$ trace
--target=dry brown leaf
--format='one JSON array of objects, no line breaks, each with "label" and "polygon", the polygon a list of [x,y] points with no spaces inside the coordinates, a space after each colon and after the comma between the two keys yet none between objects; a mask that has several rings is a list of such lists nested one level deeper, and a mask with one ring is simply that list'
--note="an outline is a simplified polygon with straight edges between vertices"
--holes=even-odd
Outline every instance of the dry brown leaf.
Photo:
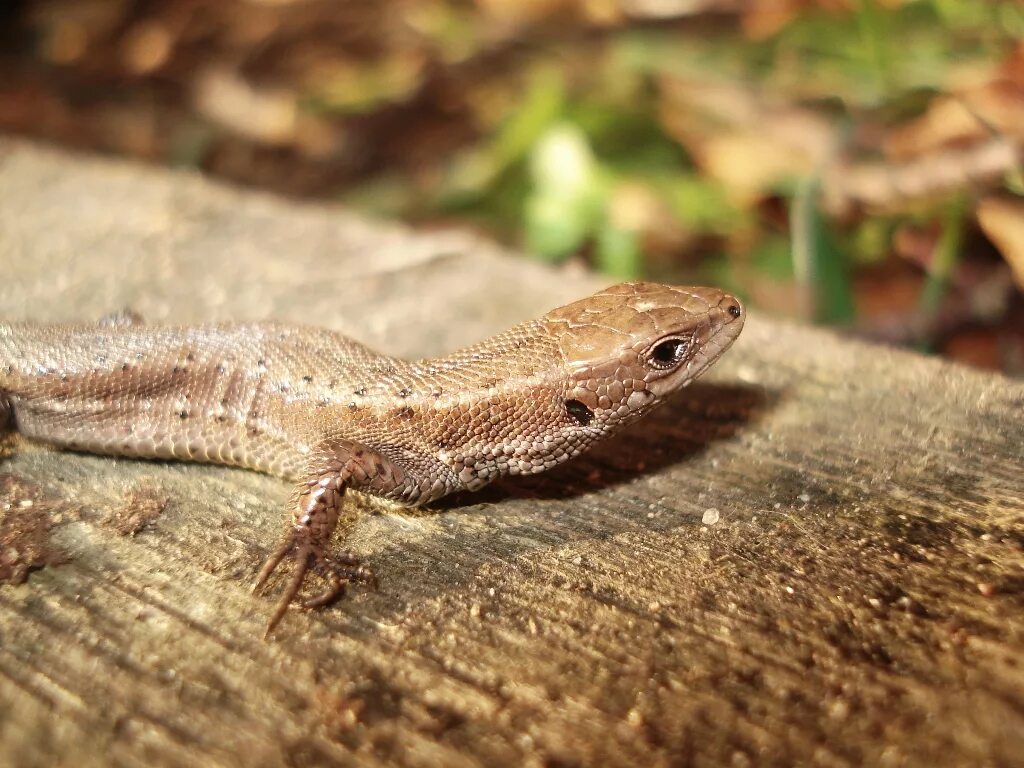
[{"label": "dry brown leaf", "polygon": [[730,83],[681,79],[664,79],[661,117],[667,131],[689,149],[698,165],[710,176],[722,182],[735,201],[745,204],[756,200],[779,181],[807,175],[826,160],[833,145],[835,134],[832,124],[827,118],[810,109],[765,101],[751,89]]},{"label": "dry brown leaf", "polygon": [[964,148],[949,148],[902,163],[867,162],[859,163],[846,162],[832,165],[825,171],[823,183],[824,205],[832,215],[844,216],[857,209],[893,211],[958,190],[989,187],[999,184],[1005,174],[1019,166],[1021,157],[1021,148],[1007,138],[996,138]]},{"label": "dry brown leaf", "polygon": [[567,0],[478,0],[477,4],[481,11],[495,23],[517,27],[538,22],[565,12],[577,4]]},{"label": "dry brown leaf", "polygon": [[898,161],[921,156],[954,143],[986,138],[989,133],[962,99],[944,96],[934,99],[924,113],[915,119],[911,120],[892,130],[884,142],[884,150],[889,159]]},{"label": "dry brown leaf", "polygon": [[745,5],[745,0],[616,0],[616,3],[624,14],[632,18],[655,19],[669,19],[687,17],[709,12],[724,13],[733,12]]},{"label": "dry brown leaf", "polygon": [[933,101],[922,115],[891,130],[884,142],[884,149],[890,160],[903,160],[925,156],[933,152],[955,146],[974,145],[988,140],[995,136],[1003,136],[1018,140],[1024,138],[1024,86],[1002,79],[994,79],[961,92],[955,96],[940,96]]},{"label": "dry brown leaf", "polygon": [[765,191],[784,180],[807,175],[815,168],[815,159],[799,148],[773,141],[768,137],[745,132],[713,137],[704,143],[700,153],[700,163],[707,175],[721,182],[735,202],[742,204],[750,204],[762,197]]},{"label": "dry brown leaf", "polygon": [[989,197],[980,201],[976,211],[979,224],[984,233],[1000,252],[1011,268],[1016,284],[1024,291],[1024,201],[995,197]]},{"label": "dry brown leaf", "polygon": [[208,119],[253,141],[272,145],[289,143],[294,137],[298,115],[297,99],[294,92],[280,89],[260,89],[244,79],[235,71],[220,67],[211,67],[197,78],[194,99],[197,111]]},{"label": "dry brown leaf", "polygon": [[152,73],[165,65],[171,56],[175,40],[168,27],[156,21],[147,21],[138,23],[126,32],[121,43],[122,55],[126,68],[134,75],[144,75]]},{"label": "dry brown leaf", "polygon": [[970,109],[985,125],[988,130],[1018,139],[1024,139],[1024,83],[1008,78],[993,80],[964,94],[963,99]]}]

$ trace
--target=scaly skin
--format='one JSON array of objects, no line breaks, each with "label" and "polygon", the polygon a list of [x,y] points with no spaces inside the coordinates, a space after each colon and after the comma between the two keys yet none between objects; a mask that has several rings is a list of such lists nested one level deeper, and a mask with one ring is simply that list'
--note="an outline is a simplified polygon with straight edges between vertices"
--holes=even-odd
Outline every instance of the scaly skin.
[{"label": "scaly skin", "polygon": [[417,506],[458,490],[476,490],[502,475],[538,473],[565,461],[644,414],[707,369],[739,335],[745,314],[737,299],[713,288],[679,288],[649,283],[626,283],[557,309],[471,347],[441,358],[411,362],[381,355],[342,335],[319,329],[269,324],[151,327],[130,315],[116,315],[96,325],[52,326],[0,323],[0,422],[31,438],[67,448],[103,454],[227,464],[270,473],[296,481],[287,535],[257,577],[257,590],[289,554],[297,559],[293,575],[270,621],[269,632],[296,597],[311,564],[326,575],[328,590],[302,603],[309,608],[329,603],[342,592],[346,581],[373,579],[351,553],[331,555],[328,543],[338,526],[346,533],[355,522],[341,503],[346,488]]}]

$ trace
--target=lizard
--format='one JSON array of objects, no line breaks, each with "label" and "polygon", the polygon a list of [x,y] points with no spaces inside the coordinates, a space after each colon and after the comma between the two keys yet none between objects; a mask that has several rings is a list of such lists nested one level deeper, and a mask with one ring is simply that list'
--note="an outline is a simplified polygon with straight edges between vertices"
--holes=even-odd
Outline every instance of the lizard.
[{"label": "lizard", "polygon": [[[269,322],[183,326],[150,325],[127,312],[96,324],[52,325],[0,322],[0,428],[65,449],[117,456],[216,463],[269,473],[293,481],[286,533],[257,575],[253,589],[260,594],[285,558],[294,559],[293,570],[267,624],[268,636],[294,602],[311,609],[332,603],[351,581],[374,582],[374,576],[351,551],[332,551],[332,536],[344,537],[357,522],[342,498],[349,489],[411,506],[424,505],[452,492],[477,490],[501,476],[535,474],[560,464],[636,420],[707,370],[738,337],[746,316],[740,300],[718,289],[629,281],[568,304],[476,344],[441,357],[411,361],[381,354],[335,331]],[[303,583],[311,570],[326,579],[324,591],[302,599]]]}]

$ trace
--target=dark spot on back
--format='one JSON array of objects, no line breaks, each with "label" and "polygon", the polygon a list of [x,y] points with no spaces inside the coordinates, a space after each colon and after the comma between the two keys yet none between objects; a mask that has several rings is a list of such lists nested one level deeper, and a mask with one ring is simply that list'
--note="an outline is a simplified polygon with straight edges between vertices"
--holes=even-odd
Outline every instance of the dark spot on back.
[{"label": "dark spot on back", "polygon": [[392,413],[397,418],[405,420],[411,419],[414,415],[414,410],[409,406],[398,409]]}]

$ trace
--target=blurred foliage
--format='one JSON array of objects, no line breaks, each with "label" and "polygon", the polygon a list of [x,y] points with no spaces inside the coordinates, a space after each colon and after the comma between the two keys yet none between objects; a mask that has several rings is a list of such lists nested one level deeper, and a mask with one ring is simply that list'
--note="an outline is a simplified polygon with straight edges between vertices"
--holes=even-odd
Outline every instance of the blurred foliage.
[{"label": "blurred foliage", "polygon": [[[766,310],[840,325],[871,337],[936,349],[1003,370],[1024,373],[1024,210],[1020,166],[1024,127],[1024,5],[994,0],[389,0],[371,4],[333,0],[174,0],[156,4],[123,0],[27,0],[8,13],[0,62],[12,75],[0,84],[0,127],[180,165],[295,194],[334,196],[365,210],[420,223],[470,223],[548,262],[581,260],[613,277],[718,282]],[[961,354],[980,327],[988,328],[992,344]]]}]

